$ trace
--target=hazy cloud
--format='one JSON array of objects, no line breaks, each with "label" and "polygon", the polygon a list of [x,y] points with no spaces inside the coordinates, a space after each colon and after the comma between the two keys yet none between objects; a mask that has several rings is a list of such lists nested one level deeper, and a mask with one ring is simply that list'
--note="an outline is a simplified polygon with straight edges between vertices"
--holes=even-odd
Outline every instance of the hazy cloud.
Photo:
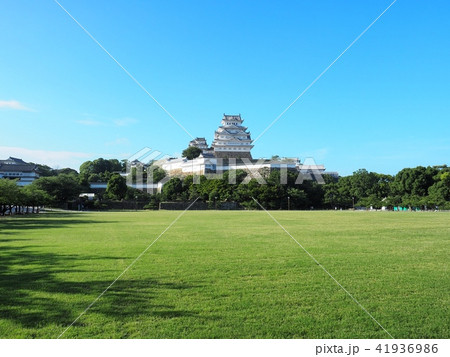
[{"label": "hazy cloud", "polygon": [[75,121],[79,124],[87,126],[100,126],[104,124],[102,122],[88,119],[84,120],[81,120]]},{"label": "hazy cloud", "polygon": [[14,100],[10,100],[8,101],[4,100],[0,100],[0,108],[16,110],[29,111],[34,111],[34,110],[27,107],[18,101]]},{"label": "hazy cloud", "polygon": [[133,118],[125,117],[126,118],[113,119],[109,119],[103,118],[102,121],[89,118],[78,120],[76,122],[81,125],[90,126],[112,126],[123,127],[128,126],[134,124],[138,122],[139,121]]},{"label": "hazy cloud", "polygon": [[300,157],[309,157],[313,158],[317,161],[318,160],[324,160],[327,156],[329,151],[328,148],[319,148],[314,150],[300,153],[299,156]]},{"label": "hazy cloud", "polygon": [[128,139],[129,138],[117,138],[116,140],[109,142],[105,143],[105,145],[109,146],[126,145],[130,143]]},{"label": "hazy cloud", "polygon": [[131,125],[137,123],[137,120],[133,118],[123,118],[121,119],[116,119],[113,121],[116,126],[126,126]]},{"label": "hazy cloud", "polygon": [[0,158],[5,159],[11,156],[20,158],[27,162],[32,162],[47,165],[54,168],[72,167],[78,171],[80,164],[92,157],[93,154],[81,152],[59,151],[35,150],[19,147],[14,147],[0,146]]}]

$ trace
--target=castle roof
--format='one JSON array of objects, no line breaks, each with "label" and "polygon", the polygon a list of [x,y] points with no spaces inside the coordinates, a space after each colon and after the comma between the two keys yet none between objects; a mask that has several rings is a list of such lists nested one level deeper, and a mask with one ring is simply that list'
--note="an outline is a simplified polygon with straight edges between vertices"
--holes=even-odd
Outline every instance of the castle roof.
[{"label": "castle roof", "polygon": [[13,157],[9,157],[8,159],[4,160],[0,160],[0,165],[3,164],[9,164],[13,165],[22,164],[27,164],[26,162],[21,159]]},{"label": "castle roof", "polygon": [[32,172],[36,170],[36,166],[32,164],[28,164],[24,163],[26,164],[0,164],[0,172]]}]

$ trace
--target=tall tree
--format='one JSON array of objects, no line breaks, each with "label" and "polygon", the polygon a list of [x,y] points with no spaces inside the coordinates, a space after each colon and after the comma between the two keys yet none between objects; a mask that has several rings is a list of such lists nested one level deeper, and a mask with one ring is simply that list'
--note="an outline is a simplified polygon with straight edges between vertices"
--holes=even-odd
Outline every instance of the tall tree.
[{"label": "tall tree", "polygon": [[165,176],[166,178],[166,172],[161,168],[155,165],[152,165],[148,167],[146,171],[147,173],[148,182],[153,183],[157,183],[161,181]]},{"label": "tall tree", "polygon": [[20,196],[19,198],[20,193],[19,188],[16,183],[16,180],[5,179],[1,178],[0,181],[0,215],[4,215],[8,210],[12,212],[13,207],[19,203]]},{"label": "tall tree", "polygon": [[426,167],[419,166],[415,168],[407,168],[403,169],[396,174],[392,185],[393,193],[402,195],[407,194],[414,195],[422,197],[428,193],[428,189],[434,184],[434,176],[439,173],[438,169],[431,167]]},{"label": "tall tree", "polygon": [[123,164],[116,159],[108,159],[99,158],[93,161],[87,161],[83,163],[80,167],[80,182],[85,185],[89,182],[92,182],[98,180],[103,181],[107,181],[110,177],[112,173],[117,172],[121,172],[123,169]]},{"label": "tall tree", "polygon": [[55,170],[50,167],[46,165],[38,164],[36,164],[37,169],[37,173],[38,173],[40,177],[56,176],[57,174],[56,170]]},{"label": "tall tree", "polygon": [[69,200],[77,198],[81,192],[82,188],[78,182],[78,178],[74,175],[66,174],[61,174],[57,176],[48,177],[44,177],[40,178],[33,182],[38,188],[46,192],[51,198],[54,203],[60,204],[68,201]]},{"label": "tall tree", "polygon": [[448,209],[450,208],[450,171],[445,171],[447,172],[443,172],[436,177],[436,181],[433,185],[429,187],[428,191],[429,195],[426,200],[426,204],[429,206],[437,206],[441,208]]},{"label": "tall tree", "polygon": [[32,212],[34,214],[35,208],[48,204],[51,200],[49,196],[45,191],[41,189],[33,182],[33,183],[22,188],[23,202],[25,206],[31,207]]},{"label": "tall tree", "polygon": [[202,150],[198,148],[193,146],[189,146],[189,147],[182,151],[182,157],[184,157],[188,159],[189,160],[191,160],[199,156],[202,152]]},{"label": "tall tree", "polygon": [[126,179],[119,174],[113,174],[110,178],[107,183],[107,187],[106,192],[110,197],[117,199],[123,199],[127,193],[128,188],[126,184]]},{"label": "tall tree", "polygon": [[162,198],[165,200],[174,200],[178,199],[183,191],[183,187],[182,182],[180,179],[175,177],[176,178],[172,178],[163,186],[162,191]]}]

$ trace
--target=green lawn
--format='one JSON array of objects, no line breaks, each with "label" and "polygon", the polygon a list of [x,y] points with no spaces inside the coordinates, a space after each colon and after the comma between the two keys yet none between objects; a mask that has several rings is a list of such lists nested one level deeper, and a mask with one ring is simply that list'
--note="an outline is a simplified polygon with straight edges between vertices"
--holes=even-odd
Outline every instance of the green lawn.
[{"label": "green lawn", "polygon": [[[386,338],[390,337],[263,211],[190,211],[183,216],[65,334],[63,338]],[[273,211],[273,215],[395,338],[449,338],[449,275],[447,270],[450,232],[450,213],[380,212],[329,212]],[[48,214],[0,219],[0,338],[56,338],[181,212],[156,211],[65,214]]]}]

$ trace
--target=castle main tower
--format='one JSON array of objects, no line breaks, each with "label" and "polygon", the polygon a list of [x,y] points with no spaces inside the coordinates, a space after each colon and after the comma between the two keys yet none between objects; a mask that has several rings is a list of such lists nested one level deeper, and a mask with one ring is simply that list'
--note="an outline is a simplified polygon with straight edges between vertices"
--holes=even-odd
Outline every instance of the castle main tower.
[{"label": "castle main tower", "polygon": [[252,159],[251,152],[250,152],[253,147],[250,132],[247,131],[247,127],[242,126],[243,120],[240,115],[228,115],[224,114],[220,126],[215,132],[214,140],[212,143],[212,147],[214,152],[214,156],[218,158],[245,158]]}]

